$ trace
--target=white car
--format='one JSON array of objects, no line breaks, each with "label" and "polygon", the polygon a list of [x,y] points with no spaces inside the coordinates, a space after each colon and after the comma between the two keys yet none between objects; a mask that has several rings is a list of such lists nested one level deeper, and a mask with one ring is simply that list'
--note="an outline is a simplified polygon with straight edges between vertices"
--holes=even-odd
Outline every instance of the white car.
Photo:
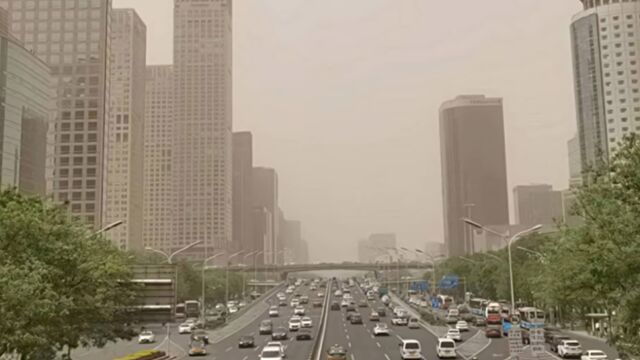
[{"label": "white car", "polygon": [[318,292],[317,295],[317,297],[321,298],[325,296],[326,295],[322,292]]},{"label": "white car", "polygon": [[265,347],[264,347],[259,357],[262,360],[282,360],[284,359],[285,355],[281,348],[274,346],[267,346]]},{"label": "white car", "polygon": [[421,351],[421,346],[419,341],[410,339],[403,339],[399,345],[400,351],[401,359],[406,360],[422,360],[423,358]]},{"label": "white car", "polygon": [[228,308],[228,310],[229,314],[233,314],[237,312],[238,312],[238,308],[236,306],[232,306]]},{"label": "white car", "polygon": [[419,322],[417,318],[410,318],[408,321],[408,328],[411,329],[419,329],[420,327],[420,326]]},{"label": "white car", "polygon": [[391,319],[392,325],[399,326],[405,326],[409,323],[408,322],[407,318],[401,317],[395,317]]},{"label": "white car", "polygon": [[462,320],[456,323],[456,329],[462,332],[465,331],[469,331],[469,326],[467,322]]},{"label": "white car", "polygon": [[582,354],[582,349],[579,342],[575,340],[562,340],[560,344],[557,347],[557,351],[559,356],[563,358],[572,357],[580,357]]},{"label": "white car", "polygon": [[301,327],[304,328],[311,328],[312,326],[312,319],[309,317],[303,317],[301,320]]},{"label": "white car", "polygon": [[290,306],[295,308],[296,307],[299,305],[299,299],[295,298],[291,300],[290,305]]},{"label": "white car", "polygon": [[386,323],[377,323],[373,330],[374,336],[384,335],[388,335],[390,334],[389,329]]},{"label": "white car", "polygon": [[343,294],[342,291],[338,290],[336,290],[334,294],[335,297],[342,297]]},{"label": "white car", "polygon": [[289,288],[285,291],[287,295],[288,294],[292,294],[294,291],[294,289],[290,288]]},{"label": "white car", "polygon": [[448,338],[455,341],[461,341],[462,339],[460,331],[457,329],[449,329],[446,336]]},{"label": "white car", "polygon": [[279,315],[279,308],[276,306],[271,306],[268,313],[269,317],[278,317]]},{"label": "white car", "polygon": [[456,351],[456,345],[455,341],[447,338],[440,338],[436,347],[436,351],[438,358],[457,358]]},{"label": "white car", "polygon": [[282,354],[285,354],[286,346],[285,346],[279,341],[270,341],[264,346],[267,347],[275,347],[279,348]]},{"label": "white car", "polygon": [[347,300],[346,298],[342,300],[341,303],[341,307],[348,307],[349,303],[350,304],[349,300]]},{"label": "white car", "polygon": [[298,331],[301,327],[301,320],[299,319],[292,318],[291,320],[290,318],[288,325],[289,331]]},{"label": "white car", "polygon": [[597,350],[588,350],[582,355],[581,356],[581,360],[607,360],[607,356],[603,351]]},{"label": "white car", "polygon": [[155,342],[155,337],[153,333],[153,332],[146,330],[140,333],[138,337],[138,343],[140,344],[151,343]]},{"label": "white car", "polygon": [[189,334],[192,332],[193,326],[192,324],[188,323],[185,322],[185,323],[180,324],[178,328],[178,333],[181,334]]},{"label": "white car", "polygon": [[305,308],[302,306],[296,306],[294,310],[294,315],[305,315]]}]

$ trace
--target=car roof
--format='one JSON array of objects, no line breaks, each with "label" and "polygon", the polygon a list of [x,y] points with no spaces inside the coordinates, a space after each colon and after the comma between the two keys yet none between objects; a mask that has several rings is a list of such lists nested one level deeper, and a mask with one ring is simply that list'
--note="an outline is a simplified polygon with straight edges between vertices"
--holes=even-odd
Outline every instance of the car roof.
[{"label": "car roof", "polygon": [[451,339],[445,338],[439,338],[438,341],[441,342],[451,342],[455,343],[455,341]]},{"label": "car roof", "polygon": [[407,343],[418,343],[419,345],[419,341],[414,339],[403,339],[402,342],[406,344]]},{"label": "car roof", "polygon": [[452,329],[454,328],[450,329],[449,328],[448,332],[459,332],[459,330],[457,329]]},{"label": "car roof", "polygon": [[265,346],[262,351],[281,351],[281,347],[279,346]]}]

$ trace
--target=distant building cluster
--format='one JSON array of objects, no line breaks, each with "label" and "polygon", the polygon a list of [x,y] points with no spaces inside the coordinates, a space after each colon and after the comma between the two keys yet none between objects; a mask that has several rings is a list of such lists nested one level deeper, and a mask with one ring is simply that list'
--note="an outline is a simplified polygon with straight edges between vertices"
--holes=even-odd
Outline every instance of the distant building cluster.
[{"label": "distant building cluster", "polygon": [[0,188],[14,187],[26,193],[52,196],[55,201],[65,205],[74,216],[97,228],[116,222],[123,222],[106,234],[121,249],[141,251],[148,247],[169,253],[196,242],[184,255],[191,259],[202,259],[217,252],[238,253],[238,262],[279,263],[308,262],[308,250],[300,222],[285,219],[278,200],[278,179],[276,170],[254,166],[251,132],[232,132],[232,0],[174,0],[174,65],[146,65],[147,26],[133,9],[113,9],[111,0],[0,0],[0,89],[4,96],[0,111]]},{"label": "distant building cluster", "polygon": [[393,233],[375,233],[377,234],[372,234],[366,239],[360,240],[358,243],[358,262],[365,263],[388,262],[393,259],[397,259],[393,256],[393,252],[397,247],[396,235]]}]

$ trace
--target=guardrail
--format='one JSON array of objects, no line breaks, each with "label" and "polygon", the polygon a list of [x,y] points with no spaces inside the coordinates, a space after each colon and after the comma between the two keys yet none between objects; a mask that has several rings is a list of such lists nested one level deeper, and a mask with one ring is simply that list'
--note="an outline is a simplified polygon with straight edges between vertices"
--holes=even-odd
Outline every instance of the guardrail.
[{"label": "guardrail", "polygon": [[329,305],[332,287],[332,280],[328,280],[327,284],[324,304],[320,319],[320,326],[318,334],[318,338],[314,345],[311,355],[311,359],[320,360],[322,356],[323,352],[326,329],[328,320],[328,316],[330,304]]}]

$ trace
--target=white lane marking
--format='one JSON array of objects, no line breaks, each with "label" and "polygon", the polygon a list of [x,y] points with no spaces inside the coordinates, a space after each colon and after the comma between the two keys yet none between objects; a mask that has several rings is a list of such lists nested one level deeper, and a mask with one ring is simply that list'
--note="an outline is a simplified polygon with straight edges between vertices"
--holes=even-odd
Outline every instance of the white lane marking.
[{"label": "white lane marking", "polygon": [[246,356],[242,359],[245,360],[249,359],[248,358],[248,356]]},{"label": "white lane marking", "polygon": [[232,350],[232,347],[229,347],[224,351],[228,352]]},{"label": "white lane marking", "polygon": [[375,337],[372,333],[372,335],[370,335],[372,339],[375,339]]},{"label": "white lane marking", "polygon": [[348,340],[350,340],[350,337],[347,333],[346,338]]},{"label": "white lane marking", "polygon": [[376,342],[376,345],[380,348],[381,348],[381,344],[378,342]]},{"label": "white lane marking", "polygon": [[401,337],[398,335],[395,336],[401,341],[403,340],[402,337]]},{"label": "white lane marking", "polygon": [[352,347],[351,342],[348,342],[348,347],[351,348]]},{"label": "white lane marking", "polygon": [[355,360],[355,357],[352,353],[351,355],[351,359],[354,360]]},{"label": "white lane marking", "polygon": [[390,360],[390,357],[385,353],[384,355],[387,360]]}]

